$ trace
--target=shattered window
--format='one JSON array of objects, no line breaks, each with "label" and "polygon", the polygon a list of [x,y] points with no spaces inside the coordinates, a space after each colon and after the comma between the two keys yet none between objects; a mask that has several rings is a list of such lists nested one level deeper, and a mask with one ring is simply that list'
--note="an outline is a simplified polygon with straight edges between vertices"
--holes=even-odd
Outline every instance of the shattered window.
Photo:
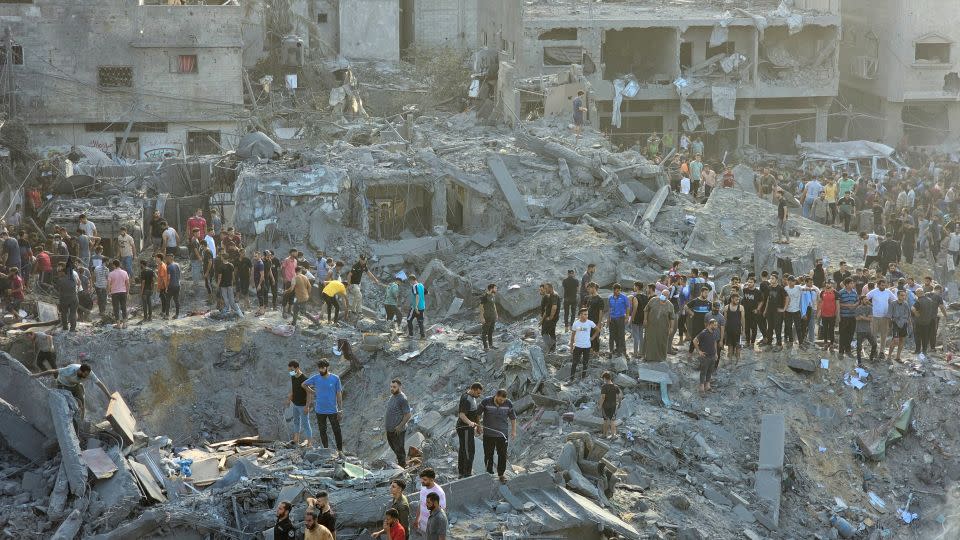
[{"label": "shattered window", "polygon": [[539,36],[539,40],[576,40],[578,37],[578,28],[555,28],[542,32]]},{"label": "shattered window", "polygon": [[129,66],[98,66],[98,86],[107,88],[128,87],[133,87],[133,68]]},{"label": "shattered window", "polygon": [[950,63],[951,43],[917,43],[915,46],[915,62],[938,63]]},{"label": "shattered window", "polygon": [[583,66],[583,71],[584,75],[590,75],[596,72],[596,66],[588,54],[584,51],[582,47],[574,46],[551,46],[543,48],[543,64],[546,66],[567,66],[573,64],[578,64]]},{"label": "shattered window", "polygon": [[[12,65],[23,65],[24,61],[23,54],[23,48],[19,45],[12,45],[11,54]],[[0,47],[0,65],[6,65],[6,60],[7,51],[6,47]]]}]

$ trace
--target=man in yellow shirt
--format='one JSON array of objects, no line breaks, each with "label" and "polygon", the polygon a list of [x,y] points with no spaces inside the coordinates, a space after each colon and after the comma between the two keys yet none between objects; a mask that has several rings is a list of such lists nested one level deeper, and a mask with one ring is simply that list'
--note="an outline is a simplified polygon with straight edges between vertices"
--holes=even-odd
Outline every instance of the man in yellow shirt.
[{"label": "man in yellow shirt", "polygon": [[321,294],[321,298],[327,307],[327,321],[330,322],[331,314],[331,310],[335,310],[333,321],[339,322],[340,306],[336,296],[342,296],[346,310],[344,316],[344,320],[349,320],[349,300],[346,293],[346,288],[342,282],[338,280],[331,280],[323,288]]},{"label": "man in yellow shirt", "polygon": [[325,527],[318,523],[316,514],[317,510],[310,507],[305,513],[304,518],[304,523],[303,540],[334,540],[334,538],[330,531]]},{"label": "man in yellow shirt", "polygon": [[304,267],[298,267],[294,278],[289,288],[284,291],[287,294],[293,293],[294,299],[292,313],[293,311],[292,324],[295,328],[299,316],[301,312],[305,313],[306,305],[309,301],[310,295],[311,284],[305,273]]},{"label": "man in yellow shirt", "polygon": [[838,214],[838,207],[839,191],[837,183],[835,182],[833,178],[827,178],[824,187],[825,199],[828,205],[828,216],[827,225],[835,225]]}]

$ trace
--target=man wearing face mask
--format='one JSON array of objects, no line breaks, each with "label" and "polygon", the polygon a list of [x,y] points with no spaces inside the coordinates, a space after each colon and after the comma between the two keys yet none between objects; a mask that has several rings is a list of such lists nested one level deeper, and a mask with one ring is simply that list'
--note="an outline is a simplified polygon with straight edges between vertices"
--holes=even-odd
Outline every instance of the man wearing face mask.
[{"label": "man wearing face mask", "polygon": [[644,323],[644,360],[648,362],[666,362],[672,328],[676,320],[676,313],[673,305],[668,299],[666,292],[662,291],[659,296],[648,302],[645,308]]},{"label": "man wearing face mask", "polygon": [[304,442],[308,448],[312,437],[312,428],[309,416],[309,407],[307,403],[307,393],[302,384],[308,379],[302,371],[297,361],[288,362],[289,373],[291,380],[291,391],[287,399],[287,406],[293,406],[293,441],[295,445],[299,446],[302,433]]}]

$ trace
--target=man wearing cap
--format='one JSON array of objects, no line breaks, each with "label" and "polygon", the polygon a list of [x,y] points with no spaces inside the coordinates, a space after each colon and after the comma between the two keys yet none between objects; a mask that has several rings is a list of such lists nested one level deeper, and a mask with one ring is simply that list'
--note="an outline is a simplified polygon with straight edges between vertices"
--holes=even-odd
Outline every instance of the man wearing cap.
[{"label": "man wearing cap", "polygon": [[[68,390],[78,402],[80,419],[82,421],[85,414],[85,394],[82,382],[88,379],[93,381],[109,400],[112,394],[92,370],[91,366],[85,363],[78,364],[70,364],[61,368],[47,370],[32,374],[31,377],[36,378],[51,375],[56,375],[55,388]],[[81,354],[81,361],[85,357]]]}]

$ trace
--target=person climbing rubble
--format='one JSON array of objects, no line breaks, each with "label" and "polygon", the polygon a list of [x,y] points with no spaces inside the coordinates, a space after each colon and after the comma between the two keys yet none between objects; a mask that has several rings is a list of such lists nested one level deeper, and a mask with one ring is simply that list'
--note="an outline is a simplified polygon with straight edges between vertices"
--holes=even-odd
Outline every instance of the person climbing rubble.
[{"label": "person climbing rubble", "polygon": [[408,337],[412,339],[414,335],[413,321],[416,320],[418,324],[420,339],[425,339],[424,320],[424,312],[426,308],[426,302],[425,298],[426,290],[423,284],[419,282],[416,275],[411,274],[408,279],[411,286],[409,298],[409,312],[407,317]]},{"label": "person climbing rubble", "polygon": [[364,274],[369,275],[372,280],[379,285],[383,285],[380,281],[368,268],[366,255],[361,254],[358,258],[358,261],[353,265],[348,273],[347,278],[348,285],[347,292],[351,307],[358,321],[362,315],[362,308],[363,296],[361,284],[362,278]]},{"label": "person climbing rubble", "polygon": [[49,366],[50,371],[57,369],[57,356],[54,344],[53,336],[41,331],[30,330],[26,332],[26,336],[34,348],[35,356],[34,358],[35,364],[39,369],[43,370],[45,366]]},{"label": "person climbing rubble", "polygon": [[92,370],[91,365],[84,363],[73,363],[60,368],[53,369],[31,374],[31,377],[36,378],[55,375],[55,388],[69,391],[77,401],[79,418],[82,423],[85,415],[85,394],[83,382],[87,380],[92,380],[108,399],[112,399],[110,391]]}]

